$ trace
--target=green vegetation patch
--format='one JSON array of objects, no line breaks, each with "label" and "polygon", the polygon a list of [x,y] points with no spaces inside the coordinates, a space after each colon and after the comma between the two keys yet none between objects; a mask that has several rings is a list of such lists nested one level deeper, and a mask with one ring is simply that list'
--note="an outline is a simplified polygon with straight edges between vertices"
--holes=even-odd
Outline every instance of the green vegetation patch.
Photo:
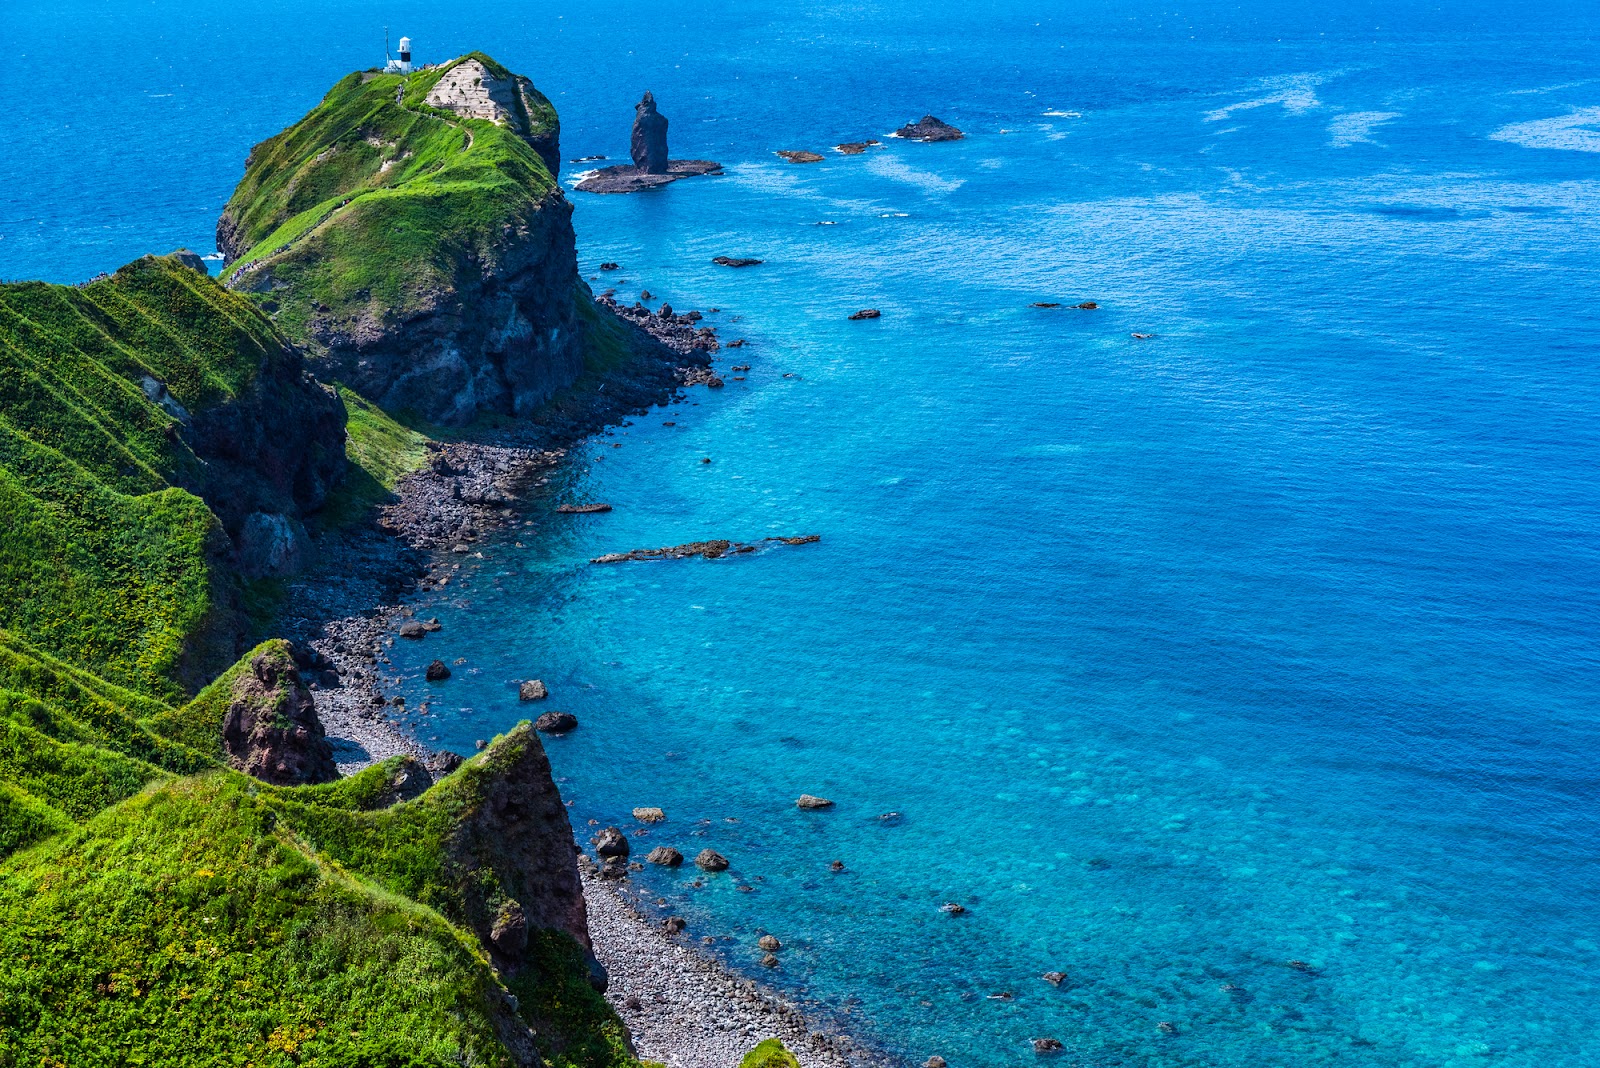
[{"label": "green vegetation patch", "polygon": [[792,1052],[787,1049],[778,1038],[769,1038],[761,1042],[742,1058],[739,1068],[800,1068],[798,1060]]},{"label": "green vegetation patch", "polygon": [[0,286],[0,626],[118,685],[161,700],[178,697],[186,658],[205,642],[201,632],[219,625],[219,577],[210,562],[226,544],[207,505],[177,486],[198,472],[200,463],[178,432],[182,419],[237,398],[285,344],[253,303],[167,257],[146,257],[82,288],[30,283]]},{"label": "green vegetation patch", "polygon": [[[463,118],[422,102],[450,66],[409,75],[354,73],[341,80],[306,118],[255,148],[223,218],[240,254],[229,272],[232,285],[259,293],[288,333],[315,345],[318,320],[396,324],[430,306],[466,266],[492,262],[506,230],[537,227],[545,198],[558,186],[534,146],[512,129],[486,120]],[[517,122],[537,132],[554,128],[556,112],[535,92],[531,111],[519,93],[515,105]],[[489,57],[475,52],[457,62],[475,58],[498,77],[513,77]]]},{"label": "green vegetation patch", "polygon": [[368,890],[293,842],[243,777],[220,773],[169,785],[112,808],[85,826],[0,865],[0,1063],[37,1065],[237,1065],[419,1066],[510,1063],[496,1035],[506,1013],[498,985],[473,941],[428,910]]}]

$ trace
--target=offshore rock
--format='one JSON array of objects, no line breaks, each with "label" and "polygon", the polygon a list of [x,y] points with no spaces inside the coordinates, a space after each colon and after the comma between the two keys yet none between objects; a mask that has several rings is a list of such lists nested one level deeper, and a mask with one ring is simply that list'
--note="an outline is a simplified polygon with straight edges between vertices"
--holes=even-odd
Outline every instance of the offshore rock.
[{"label": "offshore rock", "polygon": [[542,733],[558,735],[569,733],[578,727],[578,719],[572,713],[557,711],[551,711],[539,716],[534,725],[536,730]]},{"label": "offshore rock", "polygon": [[545,685],[541,680],[534,679],[523,681],[519,687],[519,700],[524,701],[542,700],[548,698],[548,691]]},{"label": "offshore rock", "polygon": [[720,854],[709,848],[705,848],[697,855],[695,863],[701,869],[708,872],[717,872],[726,871],[730,866],[730,862]]},{"label": "offshore rock", "polygon": [[644,174],[667,175],[669,166],[667,135],[668,119],[659,112],[653,94],[647,90],[636,108],[636,115],[631,134],[631,157],[636,169]]},{"label": "offshore rock", "polygon": [[684,859],[682,853],[672,847],[660,846],[651,850],[646,858],[649,863],[676,868],[682,864]]},{"label": "offshore rock", "polygon": [[436,659],[425,668],[425,677],[427,681],[442,681],[450,678],[452,673],[449,667],[442,660]]},{"label": "offshore rock", "polygon": [[796,806],[803,810],[816,810],[829,808],[834,806],[834,802],[828,799],[808,794],[803,794],[796,800]]},{"label": "offshore rock", "polygon": [[274,785],[299,785],[333,781],[339,775],[310,691],[306,688],[286,646],[270,648],[256,655],[233,683],[230,703],[223,719],[223,744],[231,767]]},{"label": "offshore rock", "polygon": [[927,142],[938,142],[960,140],[965,134],[960,130],[931,115],[926,115],[917,122],[904,125],[892,135],[899,138]]},{"label": "offshore rock", "polygon": [[625,835],[615,825],[601,830],[593,839],[596,854],[602,857],[618,857],[625,858],[629,855],[630,849],[629,843]]},{"label": "offshore rock", "polygon": [[722,172],[721,164],[705,160],[672,160],[668,158],[667,130],[669,121],[659,112],[652,93],[647,90],[638,105],[630,139],[632,166],[623,165],[599,169],[584,177],[575,188],[582,192],[612,194],[635,192],[660,187],[682,178]]},{"label": "offshore rock", "polygon": [[681,545],[654,549],[641,549],[608,554],[591,559],[591,563],[598,564],[665,559],[681,559],[697,556],[712,560],[732,555],[742,555],[756,552],[760,546],[773,542],[789,545],[803,545],[820,541],[820,535],[771,536],[754,543],[735,542],[724,539],[687,543]]}]

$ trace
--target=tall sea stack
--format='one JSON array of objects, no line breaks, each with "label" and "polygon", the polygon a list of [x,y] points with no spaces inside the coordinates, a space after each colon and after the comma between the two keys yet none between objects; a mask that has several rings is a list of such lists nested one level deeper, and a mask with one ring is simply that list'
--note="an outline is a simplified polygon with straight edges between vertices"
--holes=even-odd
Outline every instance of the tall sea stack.
[{"label": "tall sea stack", "polygon": [[636,117],[633,125],[631,139],[631,156],[637,170],[641,173],[663,175],[669,172],[669,162],[667,140],[668,119],[658,111],[654,96],[647,90],[636,107]]}]

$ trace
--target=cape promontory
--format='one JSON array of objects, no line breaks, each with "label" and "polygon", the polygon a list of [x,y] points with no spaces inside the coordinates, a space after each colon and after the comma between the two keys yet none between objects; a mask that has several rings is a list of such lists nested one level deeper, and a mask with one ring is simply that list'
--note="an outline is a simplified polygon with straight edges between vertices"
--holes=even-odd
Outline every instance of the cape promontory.
[{"label": "cape promontory", "polygon": [[596,330],[614,329],[577,273],[571,206],[558,184],[559,124],[554,108],[532,83],[478,52],[409,74],[358,72],[341,79],[314,110],[282,133],[256,146],[218,225],[218,246],[228,260],[224,276],[231,287],[253,294],[285,333],[306,347],[324,380],[338,380],[391,411],[409,410],[430,421],[459,425],[482,413],[526,416],[580,376]]}]

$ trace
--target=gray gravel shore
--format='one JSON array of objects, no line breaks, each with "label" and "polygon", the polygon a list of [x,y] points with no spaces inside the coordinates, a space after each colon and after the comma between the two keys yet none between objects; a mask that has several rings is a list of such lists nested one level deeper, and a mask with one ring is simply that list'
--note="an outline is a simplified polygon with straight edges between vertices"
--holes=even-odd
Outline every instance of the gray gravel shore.
[{"label": "gray gravel shore", "polygon": [[883,1055],[846,1035],[831,1033],[780,994],[732,971],[658,928],[638,912],[616,886],[584,872],[583,878],[593,949],[611,976],[607,997],[631,1031],[640,1059],[664,1062],[670,1068],[736,1068],[742,1056],[763,1039],[777,1037],[795,1054],[803,1068],[852,1068],[889,1063]]}]

